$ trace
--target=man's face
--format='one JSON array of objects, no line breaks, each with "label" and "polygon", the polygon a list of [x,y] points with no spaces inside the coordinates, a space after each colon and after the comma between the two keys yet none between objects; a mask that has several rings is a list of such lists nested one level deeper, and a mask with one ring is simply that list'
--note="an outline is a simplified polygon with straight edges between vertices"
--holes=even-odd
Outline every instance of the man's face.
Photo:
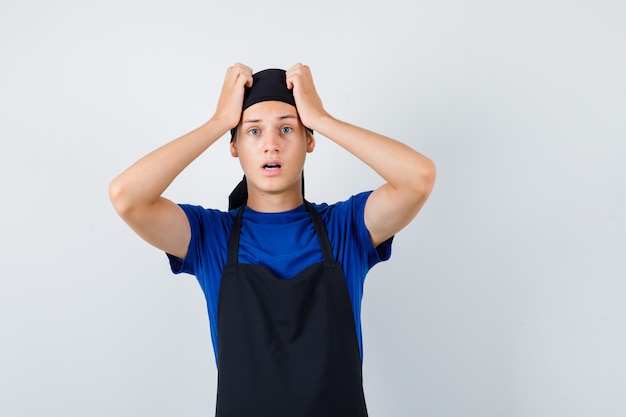
[{"label": "man's face", "polygon": [[231,153],[234,157],[238,157],[245,175],[248,180],[248,193],[260,192],[264,194],[300,193],[301,176],[307,151],[312,152],[314,148],[314,141],[312,135],[308,133],[300,121],[295,107],[279,101],[265,101],[250,106],[243,112],[241,122],[237,129],[236,140],[230,143]]}]

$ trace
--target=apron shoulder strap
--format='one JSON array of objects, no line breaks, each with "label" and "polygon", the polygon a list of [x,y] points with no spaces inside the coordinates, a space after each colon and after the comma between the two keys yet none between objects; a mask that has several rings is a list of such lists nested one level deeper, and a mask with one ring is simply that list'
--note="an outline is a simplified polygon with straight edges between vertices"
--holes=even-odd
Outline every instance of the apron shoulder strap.
[{"label": "apron shoulder strap", "polygon": [[241,228],[243,213],[245,205],[243,205],[239,209],[233,222],[228,245],[227,265],[233,265],[238,264],[238,260],[239,240]]},{"label": "apron shoulder strap", "polygon": [[316,232],[320,245],[325,261],[333,261],[334,257],[332,251],[326,228],[319,214],[315,208],[309,202],[305,200],[305,204],[310,214],[314,224]]}]

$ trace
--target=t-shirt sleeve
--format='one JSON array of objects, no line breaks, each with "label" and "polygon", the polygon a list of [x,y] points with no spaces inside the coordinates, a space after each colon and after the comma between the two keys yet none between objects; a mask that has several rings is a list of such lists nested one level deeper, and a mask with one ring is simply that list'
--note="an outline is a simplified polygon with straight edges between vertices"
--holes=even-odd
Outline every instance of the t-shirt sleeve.
[{"label": "t-shirt sleeve", "polygon": [[[171,254],[167,254],[172,272],[175,274],[186,273],[197,276],[200,268],[207,267],[201,263],[203,262],[207,263],[207,259],[211,259],[212,251],[221,253],[223,249],[223,245],[227,238],[228,234],[227,230],[231,226],[228,220],[228,214],[217,210],[206,209],[200,206],[184,204],[180,204],[188,219],[191,232],[191,236],[186,256],[182,259]],[[221,255],[216,257],[221,259]]]},{"label": "t-shirt sleeve", "polygon": [[393,236],[376,247],[372,245],[370,236],[364,221],[364,211],[366,203],[371,191],[367,191],[353,196],[347,200],[327,207],[327,225],[330,237],[334,244],[337,258],[341,260],[348,269],[354,268],[358,265],[362,268],[370,269],[379,262],[388,260],[391,255]]},{"label": "t-shirt sleeve", "polygon": [[355,228],[358,239],[362,246],[368,255],[368,265],[370,269],[376,264],[383,261],[387,261],[391,256],[391,251],[393,239],[393,236],[388,239],[376,247],[372,245],[370,236],[364,220],[364,210],[368,199],[372,192],[368,191],[352,197],[353,203],[353,207]]},{"label": "t-shirt sleeve", "polygon": [[191,232],[191,236],[188,248],[187,253],[184,259],[178,257],[168,253],[166,253],[169,260],[171,270],[175,274],[186,273],[194,275],[195,273],[195,263],[194,261],[197,257],[197,247],[200,240],[200,232],[202,224],[202,219],[197,207],[183,204],[179,204],[185,213],[189,222]]}]

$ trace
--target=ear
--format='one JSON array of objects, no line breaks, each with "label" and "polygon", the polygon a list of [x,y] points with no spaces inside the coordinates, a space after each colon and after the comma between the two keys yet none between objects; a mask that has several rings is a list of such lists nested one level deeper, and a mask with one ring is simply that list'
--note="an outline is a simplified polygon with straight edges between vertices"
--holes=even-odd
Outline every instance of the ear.
[{"label": "ear", "polygon": [[312,153],[315,147],[315,141],[313,133],[307,130],[306,132],[307,148],[307,153]]},{"label": "ear", "polygon": [[229,145],[231,156],[237,158],[238,156],[237,144],[237,140],[235,139],[230,142],[230,147]]}]

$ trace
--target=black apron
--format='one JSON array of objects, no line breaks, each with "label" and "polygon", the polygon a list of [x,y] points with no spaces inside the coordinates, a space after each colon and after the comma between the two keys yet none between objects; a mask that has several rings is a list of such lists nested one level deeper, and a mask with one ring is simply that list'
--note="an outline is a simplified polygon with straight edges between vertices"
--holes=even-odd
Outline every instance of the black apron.
[{"label": "black apron", "polygon": [[240,209],[233,224],[228,249],[228,261],[223,271],[218,302],[218,376],[217,417],[367,417],[362,384],[362,369],[353,315],[345,277],[340,263],[334,259],[325,228],[317,211],[305,200],[306,206],[312,218],[325,261],[309,266],[291,279],[280,279],[268,268],[262,265],[238,264],[239,238],[244,207]]}]

